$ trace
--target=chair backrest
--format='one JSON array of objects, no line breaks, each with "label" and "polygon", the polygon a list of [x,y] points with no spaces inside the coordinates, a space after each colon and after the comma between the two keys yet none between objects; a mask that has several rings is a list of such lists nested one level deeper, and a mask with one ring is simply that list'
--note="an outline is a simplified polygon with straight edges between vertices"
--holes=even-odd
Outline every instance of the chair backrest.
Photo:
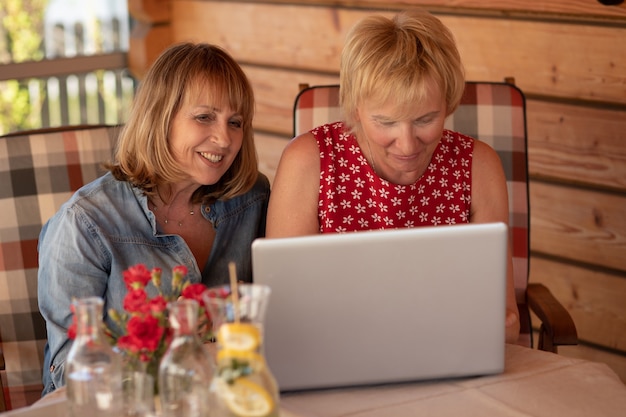
[{"label": "chair backrest", "polygon": [[104,173],[101,162],[110,161],[119,128],[111,126],[82,126],[76,127],[25,132],[0,137],[0,243],[0,346],[4,355],[6,371],[3,376],[7,409],[29,405],[41,397],[42,383],[43,349],[47,339],[45,323],[39,312],[37,296],[37,279],[38,261],[37,242],[42,226],[76,190]]},{"label": "chair backrest", "polygon": [[[464,94],[459,107],[446,121],[445,127],[486,142],[496,150],[502,162],[507,181],[510,213],[509,222],[513,255],[513,264],[516,295],[520,311],[521,329],[519,343],[528,346],[532,345],[532,331],[530,325],[530,317],[526,304],[526,292],[529,270],[529,215],[526,118],[525,97],[519,88],[512,84],[504,82],[467,82]],[[339,100],[339,85],[326,85],[307,87],[301,90],[294,102],[294,136],[306,132],[316,126],[341,119],[342,115]]]}]

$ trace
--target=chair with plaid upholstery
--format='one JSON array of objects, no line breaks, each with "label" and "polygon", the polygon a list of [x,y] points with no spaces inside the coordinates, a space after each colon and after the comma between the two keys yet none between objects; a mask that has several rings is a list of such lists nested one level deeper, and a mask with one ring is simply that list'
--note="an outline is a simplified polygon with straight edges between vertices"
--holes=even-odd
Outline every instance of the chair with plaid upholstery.
[{"label": "chair with plaid upholstery", "polygon": [[45,323],[38,309],[37,290],[37,273],[38,265],[37,242],[42,226],[79,187],[103,174],[101,163],[111,159],[118,128],[110,126],[79,126],[66,128],[22,132],[0,137],[0,210],[3,214],[0,218],[0,349],[1,381],[0,411],[29,405],[40,398],[43,387],[42,382],[43,351],[46,340]]},{"label": "chair with plaid upholstery", "polygon": [[[537,347],[542,350],[557,352],[558,345],[572,345],[578,343],[576,328],[570,315],[545,286],[538,283],[529,283],[529,205],[525,98],[520,89],[508,82],[467,82],[459,108],[447,118],[445,127],[484,141],[494,148],[500,156],[507,179],[510,213],[509,230],[512,240],[515,288],[520,316],[521,331],[518,343],[529,347],[533,345],[530,311],[534,312],[541,322]],[[294,136],[305,132],[319,125],[341,119],[338,85],[314,86],[302,85],[294,104]]]}]

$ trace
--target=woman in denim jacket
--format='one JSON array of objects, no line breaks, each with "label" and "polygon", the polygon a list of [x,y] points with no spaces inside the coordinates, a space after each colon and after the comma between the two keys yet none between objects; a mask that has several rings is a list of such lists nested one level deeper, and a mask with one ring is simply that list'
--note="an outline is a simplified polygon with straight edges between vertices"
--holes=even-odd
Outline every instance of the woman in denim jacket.
[{"label": "woman in denim jacket", "polygon": [[[126,289],[123,279],[123,270],[139,263],[169,271],[176,265],[187,266],[189,281],[212,286],[229,282],[228,263],[235,262],[239,280],[251,282],[251,242],[265,234],[265,216],[270,192],[268,179],[259,172],[252,127],[254,108],[253,90],[242,69],[225,51],[213,45],[184,43],[171,47],[158,58],[146,75],[136,95],[132,110],[119,138],[114,162],[108,166],[110,172],[80,189],[42,228],[39,243],[39,281],[38,294],[41,312],[46,321],[48,341],[45,349],[43,382],[45,395],[63,385],[65,360],[71,344],[66,332],[71,322],[70,306],[74,298],[98,295],[105,300],[104,311],[113,308],[121,312]],[[163,288],[166,292],[171,289],[165,278],[170,274],[164,273]],[[106,324],[113,325],[112,320],[105,315]]]}]

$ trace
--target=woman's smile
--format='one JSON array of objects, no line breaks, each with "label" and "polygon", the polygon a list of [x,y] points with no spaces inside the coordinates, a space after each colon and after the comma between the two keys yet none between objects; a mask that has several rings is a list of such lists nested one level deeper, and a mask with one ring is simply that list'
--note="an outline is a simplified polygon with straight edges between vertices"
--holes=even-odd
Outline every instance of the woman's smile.
[{"label": "woman's smile", "polygon": [[223,159],[223,155],[216,154],[207,152],[199,152],[202,157],[210,162],[214,163],[218,163]]}]

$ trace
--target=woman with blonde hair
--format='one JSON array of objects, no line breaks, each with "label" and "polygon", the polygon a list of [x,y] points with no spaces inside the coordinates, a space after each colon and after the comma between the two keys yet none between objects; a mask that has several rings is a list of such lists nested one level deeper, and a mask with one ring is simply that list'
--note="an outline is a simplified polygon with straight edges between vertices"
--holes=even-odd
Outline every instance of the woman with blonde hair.
[{"label": "woman with blonde hair", "polygon": [[[139,263],[167,271],[181,264],[187,268],[189,281],[212,286],[229,282],[228,263],[235,262],[239,280],[251,282],[251,241],[265,234],[265,218],[269,193],[269,180],[259,173],[253,135],[254,95],[249,81],[235,60],[219,47],[207,44],[184,43],[168,48],[153,64],[138,89],[129,118],[120,135],[114,159],[107,174],[78,190],[43,227],[39,242],[39,299],[41,312],[47,323],[48,341],[44,351],[44,395],[63,385],[65,361],[70,345],[66,332],[71,323],[70,305],[75,297],[99,296],[105,300],[104,312],[112,309],[123,311],[122,302],[126,293],[122,271]],[[162,287],[166,293],[172,287],[164,278]],[[113,325],[112,318],[105,316],[106,324]]]},{"label": "woman with blonde hair", "polygon": [[[445,120],[458,106],[464,90],[464,70],[452,33],[433,14],[417,9],[397,14],[391,19],[381,16],[366,17],[350,30],[341,56],[340,73],[340,100],[344,119],[317,127],[293,139],[284,150],[276,173],[268,210],[267,237],[283,237],[303,235],[467,223],[508,222],[509,215],[506,182],[500,159],[494,150],[485,143],[443,128]],[[519,332],[519,317],[515,300],[511,257],[509,252],[507,296],[506,341],[516,342]]]}]

